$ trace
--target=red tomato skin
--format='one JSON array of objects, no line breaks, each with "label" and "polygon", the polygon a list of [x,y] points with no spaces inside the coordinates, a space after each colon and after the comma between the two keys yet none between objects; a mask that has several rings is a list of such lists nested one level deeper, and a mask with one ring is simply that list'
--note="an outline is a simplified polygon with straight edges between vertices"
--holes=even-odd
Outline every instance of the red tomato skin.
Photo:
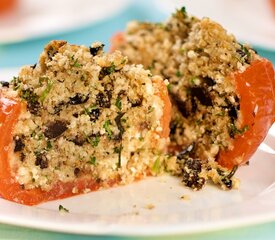
[{"label": "red tomato skin", "polygon": [[221,165],[230,169],[236,165],[241,165],[246,163],[250,159],[266,136],[275,119],[275,82],[274,71],[272,63],[266,59],[262,58],[254,61],[244,72],[239,73],[235,73],[231,76],[236,84],[236,90],[240,98],[240,108],[242,127],[248,126],[248,130],[241,136],[236,136],[232,141],[232,148],[229,150],[220,151],[218,158],[218,163]]}]

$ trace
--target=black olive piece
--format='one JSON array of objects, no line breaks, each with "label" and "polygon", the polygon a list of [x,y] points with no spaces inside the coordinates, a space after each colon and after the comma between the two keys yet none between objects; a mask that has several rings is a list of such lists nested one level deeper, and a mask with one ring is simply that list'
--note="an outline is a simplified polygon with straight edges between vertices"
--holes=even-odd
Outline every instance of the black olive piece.
[{"label": "black olive piece", "polygon": [[40,167],[42,169],[48,168],[48,160],[45,154],[41,153],[38,153],[36,156],[36,158],[35,165]]},{"label": "black olive piece", "polygon": [[80,136],[77,135],[72,141],[75,145],[79,146],[83,146],[85,142],[86,141],[84,137]]},{"label": "black olive piece", "polygon": [[73,113],[73,115],[72,113],[73,117],[78,118],[79,114],[77,113]]},{"label": "black olive piece", "polygon": [[45,136],[50,139],[55,138],[59,136],[64,132],[67,130],[67,123],[63,121],[58,120],[54,122],[50,122],[50,123],[46,125],[46,129],[44,133]]},{"label": "black olive piece", "polygon": [[21,138],[17,136],[14,138],[15,143],[14,152],[17,152],[22,151],[25,146],[25,145],[22,138]]},{"label": "black olive piece", "polygon": [[207,77],[203,78],[203,79],[207,86],[214,86],[216,84],[214,80],[208,77]]},{"label": "black olive piece", "polygon": [[106,67],[102,67],[102,68],[99,74],[99,80],[103,79],[104,77],[113,73],[117,70],[115,68],[117,67],[113,64],[110,66]]},{"label": "black olive piece", "polygon": [[177,158],[179,160],[186,159],[184,158],[189,157],[190,153],[194,150],[195,146],[195,143],[192,143],[186,147],[180,152],[178,153]]},{"label": "black olive piece", "polygon": [[74,105],[83,104],[81,103],[86,103],[88,101],[89,97],[89,95],[86,96],[80,93],[77,93],[74,97],[70,97],[70,99],[69,104]]},{"label": "black olive piece", "polygon": [[37,65],[37,63],[34,63],[36,64],[29,66],[33,69],[35,69]]},{"label": "black olive piece", "polygon": [[39,115],[41,107],[39,102],[37,101],[32,101],[27,103],[27,108],[30,112],[31,113],[35,115]]},{"label": "black olive piece", "polygon": [[175,134],[176,132],[177,127],[178,123],[175,121],[171,121],[170,124],[170,134]]},{"label": "black olive piece", "polygon": [[182,116],[186,118],[190,116],[191,113],[188,107],[187,106],[186,102],[183,101],[178,95],[179,94],[170,93],[170,96],[173,101],[173,102],[177,107],[179,111],[182,115]]},{"label": "black olive piece", "polygon": [[110,108],[111,104],[111,99],[112,95],[111,91],[106,91],[106,94],[105,94],[101,92],[96,95],[96,101],[97,105],[99,105],[101,107],[106,108]]},{"label": "black olive piece", "polygon": [[237,119],[238,115],[238,114],[237,110],[235,106],[231,106],[228,110],[228,114],[231,120],[231,122],[233,122]]},{"label": "black olive piece", "polygon": [[202,160],[198,159],[189,158],[185,160],[182,165],[183,175],[183,182],[186,186],[191,188],[197,190],[201,189],[204,185],[205,183],[205,179],[199,176],[199,174],[202,170],[202,166],[201,161]]},{"label": "black olive piece", "polygon": [[74,174],[75,176],[79,176],[80,172],[80,169],[79,168],[75,168],[74,170]]},{"label": "black olive piece", "polygon": [[105,45],[103,44],[100,45],[96,47],[92,47],[88,48],[90,49],[90,52],[92,56],[96,56],[100,50],[102,50]]},{"label": "black olive piece", "polygon": [[100,109],[98,108],[94,109],[93,109],[89,112],[90,120],[90,121],[95,122],[97,119],[98,121],[98,119],[100,115]]},{"label": "black olive piece", "polygon": [[211,97],[207,91],[203,88],[199,87],[194,87],[190,88],[190,89],[192,97],[196,97],[202,105],[207,106],[212,106],[212,101]]},{"label": "black olive piece", "polygon": [[9,88],[10,83],[6,81],[0,81],[0,83],[2,86],[3,87]]},{"label": "black olive piece", "polygon": [[123,113],[119,112],[117,116],[115,118],[115,122],[119,130],[119,134],[116,136],[115,137],[116,140],[121,140],[122,138],[122,136],[125,131],[124,127],[122,126],[121,119],[124,115],[126,113]]},{"label": "black olive piece", "polygon": [[142,102],[142,99],[139,99],[130,101],[131,103],[131,107],[137,107],[141,106]]}]

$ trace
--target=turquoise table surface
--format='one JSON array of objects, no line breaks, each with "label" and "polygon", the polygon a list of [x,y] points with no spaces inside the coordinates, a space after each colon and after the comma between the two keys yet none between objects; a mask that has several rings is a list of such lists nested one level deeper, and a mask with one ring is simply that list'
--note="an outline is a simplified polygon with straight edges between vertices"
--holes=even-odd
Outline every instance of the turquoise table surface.
[{"label": "turquoise table surface", "polygon": [[[133,2],[125,9],[109,18],[73,31],[66,33],[61,33],[57,35],[53,35],[42,38],[25,41],[20,43],[0,45],[0,72],[2,68],[17,67],[23,65],[34,64],[37,60],[39,54],[42,50],[44,45],[52,39],[61,39],[66,40],[71,43],[89,45],[96,40],[105,43],[105,50],[109,49],[109,40],[114,33],[124,29],[128,21],[132,20],[163,21],[167,16],[157,11],[154,7],[152,1],[147,1],[143,0]],[[221,239],[225,240],[232,239],[239,240],[244,239],[255,240],[260,239],[271,240],[275,240],[275,221],[267,223],[244,227],[191,235],[177,236],[146,237],[146,239],[178,239],[201,240],[212,240]],[[0,240],[5,239],[21,240],[26,239],[31,240],[38,239],[40,240],[49,239],[53,240],[58,239],[62,239],[66,240],[75,239],[83,240],[90,239],[140,239],[142,238],[132,237],[86,236],[58,233],[42,231],[0,224]],[[275,51],[272,51],[253,46],[259,53],[259,54],[269,59],[275,64]]]}]

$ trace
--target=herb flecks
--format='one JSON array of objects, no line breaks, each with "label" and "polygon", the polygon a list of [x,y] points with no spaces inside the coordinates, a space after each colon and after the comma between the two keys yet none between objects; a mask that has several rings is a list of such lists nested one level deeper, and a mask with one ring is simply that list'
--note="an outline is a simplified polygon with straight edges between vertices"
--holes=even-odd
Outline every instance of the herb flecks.
[{"label": "herb flecks", "polygon": [[59,208],[58,208],[60,212],[67,212],[68,214],[69,210],[68,209],[61,205],[59,205]]},{"label": "herb flecks", "polygon": [[96,165],[96,158],[97,157],[94,156],[90,157],[90,159],[87,163],[92,165]]},{"label": "herb flecks", "polygon": [[121,143],[120,145],[114,148],[114,153],[117,153],[118,155],[118,162],[117,165],[119,169],[121,166],[121,154],[123,147]]},{"label": "herb flecks", "polygon": [[53,81],[51,79],[47,78],[47,85],[46,87],[40,96],[39,99],[41,102],[42,103],[43,103],[51,90],[53,86]]},{"label": "herb flecks", "polygon": [[103,126],[103,127],[105,130],[109,139],[111,139],[113,134],[113,133],[110,127],[111,123],[111,121],[110,120],[106,120]]}]

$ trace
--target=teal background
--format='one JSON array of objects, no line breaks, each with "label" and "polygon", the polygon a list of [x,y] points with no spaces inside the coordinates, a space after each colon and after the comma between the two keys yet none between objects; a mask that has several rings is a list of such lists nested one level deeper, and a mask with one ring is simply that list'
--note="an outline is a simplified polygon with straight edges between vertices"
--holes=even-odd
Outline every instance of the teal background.
[{"label": "teal background", "polygon": [[[33,64],[37,61],[38,57],[46,43],[53,39],[59,39],[66,40],[71,43],[89,45],[95,41],[100,41],[106,44],[105,51],[109,49],[109,40],[113,34],[124,29],[128,21],[133,20],[153,21],[156,22],[163,21],[167,16],[156,9],[152,1],[147,1],[143,0],[133,2],[125,9],[119,13],[106,19],[67,33],[61,33],[49,36],[43,38],[33,39],[14,44],[8,44],[0,45],[0,72],[1,68],[16,67],[23,65]],[[273,222],[245,227],[198,234],[181,236],[147,237],[142,239],[178,239],[201,240],[212,240],[221,239],[226,240],[233,239],[237,240],[244,239],[254,240],[259,239],[263,239],[268,240],[275,239],[275,221]],[[17,240],[26,239],[31,240],[37,239],[41,240],[52,239],[50,240],[61,239],[67,240],[76,239],[82,240],[91,239],[141,239],[136,237],[132,238],[128,237],[116,237],[84,236],[49,232],[17,227],[0,224],[0,240],[5,239],[11,240],[12,239]],[[264,49],[254,46],[259,54],[271,60],[275,65],[275,51]]]}]

